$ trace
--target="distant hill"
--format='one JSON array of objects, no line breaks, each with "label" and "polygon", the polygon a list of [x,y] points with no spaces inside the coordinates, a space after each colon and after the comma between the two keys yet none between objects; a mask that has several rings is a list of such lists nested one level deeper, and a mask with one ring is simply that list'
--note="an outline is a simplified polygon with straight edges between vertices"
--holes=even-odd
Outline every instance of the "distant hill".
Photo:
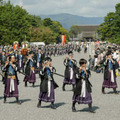
[{"label": "distant hill", "polygon": [[62,13],[64,14],[60,13],[62,14],[48,15],[41,15],[39,16],[43,19],[46,18],[50,18],[55,21],[59,21],[62,25],[63,27],[69,30],[69,28],[73,25],[98,25],[104,22],[104,18],[102,17],[84,17],[70,14]]}]

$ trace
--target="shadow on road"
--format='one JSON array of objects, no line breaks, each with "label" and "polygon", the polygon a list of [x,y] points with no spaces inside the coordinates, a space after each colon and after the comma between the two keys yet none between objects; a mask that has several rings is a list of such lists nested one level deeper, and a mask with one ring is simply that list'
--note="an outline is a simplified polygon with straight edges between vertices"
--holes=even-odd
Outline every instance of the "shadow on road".
[{"label": "shadow on road", "polygon": [[[56,107],[57,108],[62,106],[66,104],[67,103],[62,102],[60,103],[56,103],[54,104]],[[50,105],[48,106],[42,106],[42,108],[50,108],[52,106]]]},{"label": "shadow on road", "polygon": [[35,87],[40,87],[40,85],[36,85],[33,87],[37,88]]},{"label": "shadow on road", "polygon": [[[76,111],[78,112],[89,112],[89,108],[88,107],[81,110]],[[98,106],[94,106],[93,105],[92,110],[95,111],[100,108]]]},{"label": "shadow on road", "polygon": [[4,97],[0,97],[0,100],[4,99]]},{"label": "shadow on road", "polygon": [[21,103],[27,102],[32,100],[30,99],[24,99],[19,101],[23,102]]},{"label": "shadow on road", "polygon": [[28,87],[37,88],[35,87],[40,87],[40,85],[34,85],[34,87],[32,86],[28,86]]},{"label": "shadow on road", "polygon": [[[105,94],[116,94],[112,91],[107,93]],[[120,91],[116,91],[119,93],[120,95]],[[118,94],[117,93],[117,95],[118,95]]]},{"label": "shadow on road", "polygon": [[[26,102],[31,101],[31,99],[20,99],[21,103],[25,103]],[[17,102],[15,101],[11,102],[9,102],[9,104],[13,104]]]},{"label": "shadow on road", "polygon": [[55,103],[55,105],[57,108],[62,106],[66,104],[67,103],[62,102],[60,103]]}]

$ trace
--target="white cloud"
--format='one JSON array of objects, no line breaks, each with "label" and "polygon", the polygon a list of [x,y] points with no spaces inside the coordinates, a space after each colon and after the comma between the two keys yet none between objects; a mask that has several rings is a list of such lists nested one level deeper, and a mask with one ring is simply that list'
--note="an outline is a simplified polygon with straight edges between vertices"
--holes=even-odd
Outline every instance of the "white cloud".
[{"label": "white cloud", "polygon": [[[27,10],[29,13],[38,15],[45,14],[53,14],[64,13],[68,13],[77,15],[81,16],[96,17],[102,17],[104,16],[109,12],[115,11],[115,5],[120,2],[120,0],[23,0],[23,8],[27,9]],[[12,3],[16,5],[17,4],[19,4],[19,0],[11,0]]]}]

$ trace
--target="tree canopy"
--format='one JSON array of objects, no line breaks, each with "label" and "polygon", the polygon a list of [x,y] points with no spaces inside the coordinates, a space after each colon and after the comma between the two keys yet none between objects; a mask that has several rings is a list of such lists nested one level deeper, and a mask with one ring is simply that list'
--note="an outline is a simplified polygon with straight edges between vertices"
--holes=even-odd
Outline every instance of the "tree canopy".
[{"label": "tree canopy", "polygon": [[119,3],[117,4],[116,4],[115,8],[115,12],[111,12],[106,15],[108,16],[105,16],[104,20],[104,24],[103,22],[98,29],[99,37],[100,35],[101,40],[110,42],[118,44],[120,44],[120,3]]},{"label": "tree canopy", "polygon": [[76,37],[77,37],[77,36],[80,32],[81,30],[79,26],[78,25],[74,25],[72,26],[71,27],[69,33],[71,38]]},{"label": "tree canopy", "polygon": [[62,34],[66,35],[68,42],[69,36],[68,31],[62,27],[62,26],[59,22],[55,21],[53,21],[49,18],[42,20],[41,19],[39,16],[31,15],[24,9],[21,7],[17,5],[17,6],[12,5],[10,2],[11,1],[5,2],[2,1],[4,0],[0,0],[0,44],[13,44],[14,41],[18,41],[21,43],[22,41],[26,41],[26,40],[30,42],[45,42],[46,44],[55,43],[53,42],[59,43],[60,41],[60,35]]}]

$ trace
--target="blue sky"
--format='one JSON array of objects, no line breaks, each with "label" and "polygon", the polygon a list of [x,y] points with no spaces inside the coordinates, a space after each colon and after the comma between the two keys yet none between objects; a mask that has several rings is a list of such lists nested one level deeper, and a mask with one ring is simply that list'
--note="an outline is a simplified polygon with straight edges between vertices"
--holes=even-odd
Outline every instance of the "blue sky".
[{"label": "blue sky", "polygon": [[104,17],[109,12],[114,12],[115,10],[115,5],[118,3],[120,3],[120,0],[11,0],[11,2],[15,5],[19,5],[23,6],[23,8],[27,10],[30,14],[41,15],[57,14],[60,13],[68,13],[81,16],[92,17]]}]

